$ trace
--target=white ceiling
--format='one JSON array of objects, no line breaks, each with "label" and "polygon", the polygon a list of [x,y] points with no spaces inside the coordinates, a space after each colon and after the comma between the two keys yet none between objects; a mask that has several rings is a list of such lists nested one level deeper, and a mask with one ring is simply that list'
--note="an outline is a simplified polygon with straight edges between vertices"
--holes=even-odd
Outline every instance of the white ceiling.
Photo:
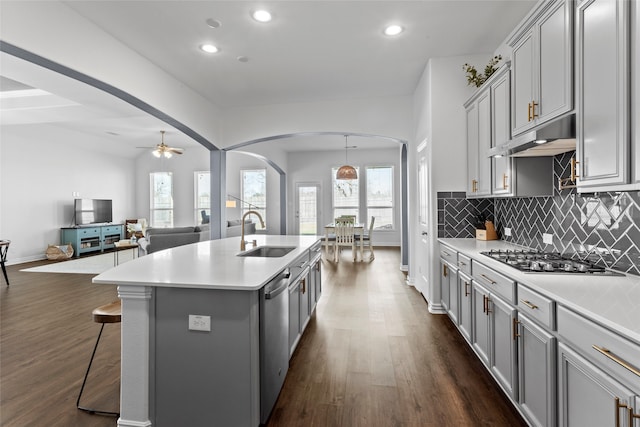
[{"label": "white ceiling", "polygon": [[[527,0],[461,1],[70,1],[65,4],[212,102],[223,107],[412,94],[429,58],[489,52],[491,54],[536,2]],[[138,154],[133,146],[152,145],[159,139],[158,130],[167,129],[167,144],[185,147],[196,143],[118,100],[104,100],[105,94],[95,89],[73,87],[72,83],[60,83],[60,75],[49,81],[41,70],[32,78],[22,67],[4,59],[0,63],[0,74],[30,86],[45,89],[58,97],[44,97],[39,100],[50,104],[36,114],[36,108],[24,108],[2,98],[1,126],[42,122],[54,127],[95,135],[96,139],[110,138],[123,145],[123,153]],[[280,143],[294,150],[344,148],[344,139],[340,137],[285,139]],[[249,17],[258,6],[272,11],[272,23],[261,24]],[[382,35],[384,25],[398,22],[406,31],[395,38]],[[199,50],[200,43],[215,43],[222,50],[216,54],[205,54]],[[208,18],[218,20],[222,24],[214,29],[205,24]],[[370,142],[374,145],[394,146],[386,141]],[[238,56],[247,56],[248,62],[237,61]],[[3,81],[3,92],[9,82]],[[17,73],[11,67],[23,69]]]}]

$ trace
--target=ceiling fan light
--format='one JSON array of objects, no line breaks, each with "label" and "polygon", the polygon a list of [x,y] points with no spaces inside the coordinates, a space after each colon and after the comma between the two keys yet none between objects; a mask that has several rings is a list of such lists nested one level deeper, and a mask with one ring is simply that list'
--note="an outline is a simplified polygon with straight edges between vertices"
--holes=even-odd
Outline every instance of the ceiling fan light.
[{"label": "ceiling fan light", "polygon": [[153,156],[157,157],[155,158],[159,158],[161,157],[161,153],[160,150],[157,149],[152,151]]},{"label": "ceiling fan light", "polygon": [[168,151],[166,151],[165,150],[164,155],[166,158],[170,158],[172,157],[172,153]]},{"label": "ceiling fan light", "polygon": [[336,179],[339,180],[354,180],[358,178],[356,169],[353,166],[349,165],[344,165],[339,168],[336,174]]}]

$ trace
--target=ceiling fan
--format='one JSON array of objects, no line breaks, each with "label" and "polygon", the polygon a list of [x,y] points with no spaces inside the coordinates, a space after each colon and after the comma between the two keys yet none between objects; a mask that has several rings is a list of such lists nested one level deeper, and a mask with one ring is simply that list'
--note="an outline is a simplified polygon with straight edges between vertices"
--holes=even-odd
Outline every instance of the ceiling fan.
[{"label": "ceiling fan", "polygon": [[161,143],[156,145],[155,147],[136,147],[139,148],[149,148],[153,149],[152,153],[155,157],[159,158],[163,157],[167,158],[171,158],[175,154],[179,154],[177,155],[183,154],[184,150],[183,148],[173,147],[166,145],[164,141],[164,137],[165,131],[161,129]]}]

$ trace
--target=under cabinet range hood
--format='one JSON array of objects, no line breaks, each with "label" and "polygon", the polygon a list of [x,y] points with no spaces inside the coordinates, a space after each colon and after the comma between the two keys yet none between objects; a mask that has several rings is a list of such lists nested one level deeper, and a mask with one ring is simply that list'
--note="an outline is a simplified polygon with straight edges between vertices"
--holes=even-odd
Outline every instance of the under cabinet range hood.
[{"label": "under cabinet range hood", "polygon": [[542,125],[538,128],[520,135],[501,145],[491,148],[488,153],[490,157],[498,157],[502,156],[515,157],[538,157],[553,156],[575,150],[576,146],[575,114],[574,113],[560,117]]}]

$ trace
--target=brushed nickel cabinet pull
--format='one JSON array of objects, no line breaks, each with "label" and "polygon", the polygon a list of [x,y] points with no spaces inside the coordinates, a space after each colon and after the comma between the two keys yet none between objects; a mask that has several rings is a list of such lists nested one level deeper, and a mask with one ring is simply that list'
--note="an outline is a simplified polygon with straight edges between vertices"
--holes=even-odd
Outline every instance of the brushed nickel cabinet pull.
[{"label": "brushed nickel cabinet pull", "polygon": [[487,304],[487,308],[486,313],[488,317],[491,312],[492,314],[492,309],[491,311],[490,306],[491,301],[489,296],[486,297]]},{"label": "brushed nickel cabinet pull", "polygon": [[483,274],[480,274],[481,277],[490,283],[495,285],[496,284],[498,283],[496,282],[490,278]]},{"label": "brushed nickel cabinet pull", "polygon": [[605,348],[596,345],[592,345],[592,348],[620,365],[636,375],[640,377],[640,370],[624,360],[614,354],[609,350]]},{"label": "brushed nickel cabinet pull", "polygon": [[461,261],[459,261],[458,264],[460,267],[466,266],[467,264]]},{"label": "brushed nickel cabinet pull", "polygon": [[528,307],[534,310],[539,308],[535,305],[526,300],[519,300]]},{"label": "brushed nickel cabinet pull", "polygon": [[464,296],[466,297],[470,295],[469,291],[468,290],[469,282],[466,282],[465,280],[464,285]]},{"label": "brushed nickel cabinet pull", "polygon": [[442,251],[442,255],[443,253],[446,257],[450,257],[451,256],[448,252],[444,251]]}]

